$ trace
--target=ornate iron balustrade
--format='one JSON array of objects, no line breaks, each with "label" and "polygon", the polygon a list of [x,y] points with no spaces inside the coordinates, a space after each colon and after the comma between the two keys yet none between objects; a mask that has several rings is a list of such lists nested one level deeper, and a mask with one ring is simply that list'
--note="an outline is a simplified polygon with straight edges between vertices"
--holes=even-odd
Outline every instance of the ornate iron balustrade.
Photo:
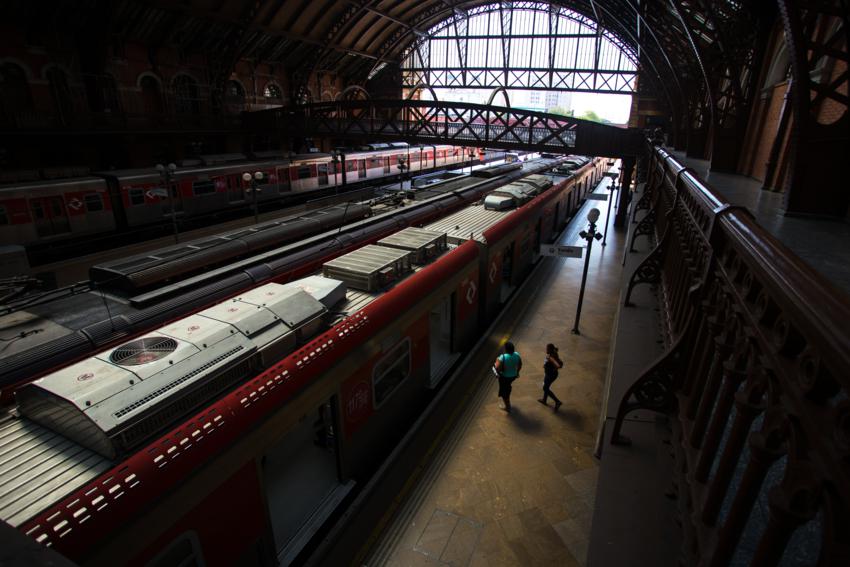
[{"label": "ornate iron balustrade", "polygon": [[731,206],[663,150],[655,148],[651,157],[645,202],[635,210],[649,209],[644,218],[652,217],[659,243],[633,275],[630,288],[643,283],[659,285],[668,342],[667,351],[638,378],[621,401],[612,437],[613,443],[629,443],[622,433],[625,414],[641,407],[670,415],[676,459],[674,482],[683,529],[682,564],[712,566],[735,564],[762,565],[792,564],[845,565],[850,561],[850,335],[850,306],[846,298],[756,223],[747,211]]},{"label": "ornate iron balustrade", "polygon": [[353,100],[311,104],[249,113],[245,115],[246,126],[252,131],[277,130],[287,135],[302,137],[330,137],[338,139],[375,141],[379,140],[429,144],[435,143],[560,153],[572,153],[600,156],[635,156],[643,151],[643,142],[639,131],[616,127],[559,115],[502,107],[454,102],[411,100]]}]

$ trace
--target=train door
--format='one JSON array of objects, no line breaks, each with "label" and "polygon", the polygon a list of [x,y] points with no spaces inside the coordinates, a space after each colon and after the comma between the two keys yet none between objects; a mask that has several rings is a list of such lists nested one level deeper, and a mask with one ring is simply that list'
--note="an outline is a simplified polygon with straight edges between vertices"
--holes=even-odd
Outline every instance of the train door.
[{"label": "train door", "polygon": [[535,225],[533,233],[532,250],[532,262],[536,262],[540,255],[540,251],[542,240],[542,218],[539,218]]},{"label": "train door", "polygon": [[366,160],[364,159],[359,159],[357,162],[358,175],[358,179],[364,179],[367,177]]},{"label": "train door", "polygon": [[318,164],[317,173],[318,171],[318,184],[321,188],[328,185],[328,166],[327,162],[322,164]]},{"label": "train door", "polygon": [[429,387],[435,387],[458,357],[452,353],[452,338],[453,324],[452,307],[454,293],[443,298],[437,305],[433,307],[430,313],[429,340],[430,366]]},{"label": "train door", "polygon": [[507,299],[514,288],[512,283],[514,267],[514,259],[515,243],[511,242],[503,251],[502,276],[500,295],[500,302],[504,303]]},{"label": "train door", "polygon": [[230,203],[240,202],[245,200],[245,186],[240,176],[233,174],[226,177],[228,201]]},{"label": "train door", "polygon": [[552,240],[557,237],[558,233],[560,213],[560,201],[556,202],[552,223],[552,230],[551,228],[552,236]]},{"label": "train door", "polygon": [[30,208],[38,236],[43,237],[70,232],[70,226],[63,198],[60,196],[34,198],[29,200]]},{"label": "train door", "polygon": [[331,398],[303,416],[293,428],[266,451],[261,460],[263,480],[278,560],[283,565],[289,565],[335,509],[354,483],[344,484],[340,482],[337,435],[336,398]]},{"label": "train door", "polygon": [[391,171],[390,162],[390,156],[389,158],[388,156],[384,158],[384,175],[389,175]]},{"label": "train door", "polygon": [[[179,213],[183,211],[183,198],[178,183],[172,181],[170,188],[170,198],[167,196],[161,198],[161,203],[163,216],[169,216],[172,212]],[[208,184],[213,194],[215,191],[215,183],[209,179],[202,181],[197,181],[193,183],[193,191],[195,191],[194,186],[198,186],[206,188]]]}]

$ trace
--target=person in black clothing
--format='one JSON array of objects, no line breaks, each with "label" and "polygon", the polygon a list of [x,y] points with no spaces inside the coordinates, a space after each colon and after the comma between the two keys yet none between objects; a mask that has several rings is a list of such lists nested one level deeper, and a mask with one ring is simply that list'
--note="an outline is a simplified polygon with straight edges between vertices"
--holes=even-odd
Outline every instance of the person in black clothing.
[{"label": "person in black clothing", "polygon": [[544,367],[543,397],[537,401],[547,406],[547,401],[550,396],[555,402],[554,411],[558,411],[562,403],[550,389],[551,384],[558,378],[558,370],[563,367],[563,363],[558,354],[558,349],[553,344],[549,343],[546,348],[546,355]]}]

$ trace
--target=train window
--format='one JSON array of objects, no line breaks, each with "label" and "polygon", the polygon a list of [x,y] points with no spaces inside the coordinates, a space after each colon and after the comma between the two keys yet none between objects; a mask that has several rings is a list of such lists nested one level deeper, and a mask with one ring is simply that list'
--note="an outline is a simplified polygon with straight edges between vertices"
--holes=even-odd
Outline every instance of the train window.
[{"label": "train window", "polygon": [[169,566],[192,567],[202,567],[206,564],[204,560],[197,534],[193,530],[182,534],[174,540],[161,552],[148,563],[146,567],[164,567]]},{"label": "train window", "polygon": [[207,180],[203,181],[197,181],[193,182],[193,194],[196,196],[202,195],[213,194],[216,192],[215,183],[211,180]]},{"label": "train window", "polygon": [[379,157],[380,158],[370,158],[368,168],[372,169],[373,168],[382,168],[383,166],[383,159]]},{"label": "train window", "polygon": [[311,177],[311,169],[309,165],[304,166],[297,167],[297,179],[306,179]]},{"label": "train window", "polygon": [[319,186],[324,186],[328,184],[328,164],[318,164],[318,182]]},{"label": "train window", "polygon": [[389,353],[376,363],[373,372],[373,394],[375,407],[379,408],[408,377],[411,370],[411,345],[409,337],[405,339],[391,349]]},{"label": "train window", "polygon": [[350,159],[345,161],[345,171],[348,172],[353,172],[357,169],[357,165],[355,160]]},{"label": "train window", "polygon": [[84,201],[88,212],[93,212],[102,211],[104,207],[103,201],[101,195],[96,193],[92,193],[84,195]]},{"label": "train window", "polygon": [[145,202],[145,197],[144,190],[140,188],[133,188],[128,191],[130,205],[136,206],[137,205],[143,205]]},{"label": "train window", "polygon": [[4,205],[0,205],[0,225],[8,225],[9,221],[7,213],[6,208]]}]

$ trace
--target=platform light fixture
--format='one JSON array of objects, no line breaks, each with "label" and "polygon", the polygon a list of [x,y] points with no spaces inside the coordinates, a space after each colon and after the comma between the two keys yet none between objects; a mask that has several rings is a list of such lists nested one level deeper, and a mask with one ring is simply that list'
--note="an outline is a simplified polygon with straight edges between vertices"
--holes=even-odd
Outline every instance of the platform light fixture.
[{"label": "platform light fixture", "polygon": [[169,163],[168,165],[158,164],[155,166],[162,179],[164,186],[164,190],[169,200],[169,206],[175,243],[179,243],[179,231],[177,222],[174,195],[176,188],[172,186],[172,176],[176,173],[177,167],[175,163]]},{"label": "platform light fixture", "polygon": [[587,230],[583,230],[578,234],[581,238],[587,241],[587,249],[580,289],[574,326],[571,332],[576,335],[580,335],[579,326],[580,317],[587,277],[590,257],[593,241],[602,239],[602,234],[596,232],[596,223],[599,219],[600,215],[600,211],[596,208],[592,208],[588,213],[586,217],[589,225]]},{"label": "platform light fixture", "polygon": [[252,194],[252,204],[255,224],[258,224],[258,195],[262,190],[262,188],[258,186],[258,182],[262,181],[264,177],[263,172],[257,171],[252,174],[249,172],[244,172],[242,178],[246,183],[250,184],[246,191]]}]

